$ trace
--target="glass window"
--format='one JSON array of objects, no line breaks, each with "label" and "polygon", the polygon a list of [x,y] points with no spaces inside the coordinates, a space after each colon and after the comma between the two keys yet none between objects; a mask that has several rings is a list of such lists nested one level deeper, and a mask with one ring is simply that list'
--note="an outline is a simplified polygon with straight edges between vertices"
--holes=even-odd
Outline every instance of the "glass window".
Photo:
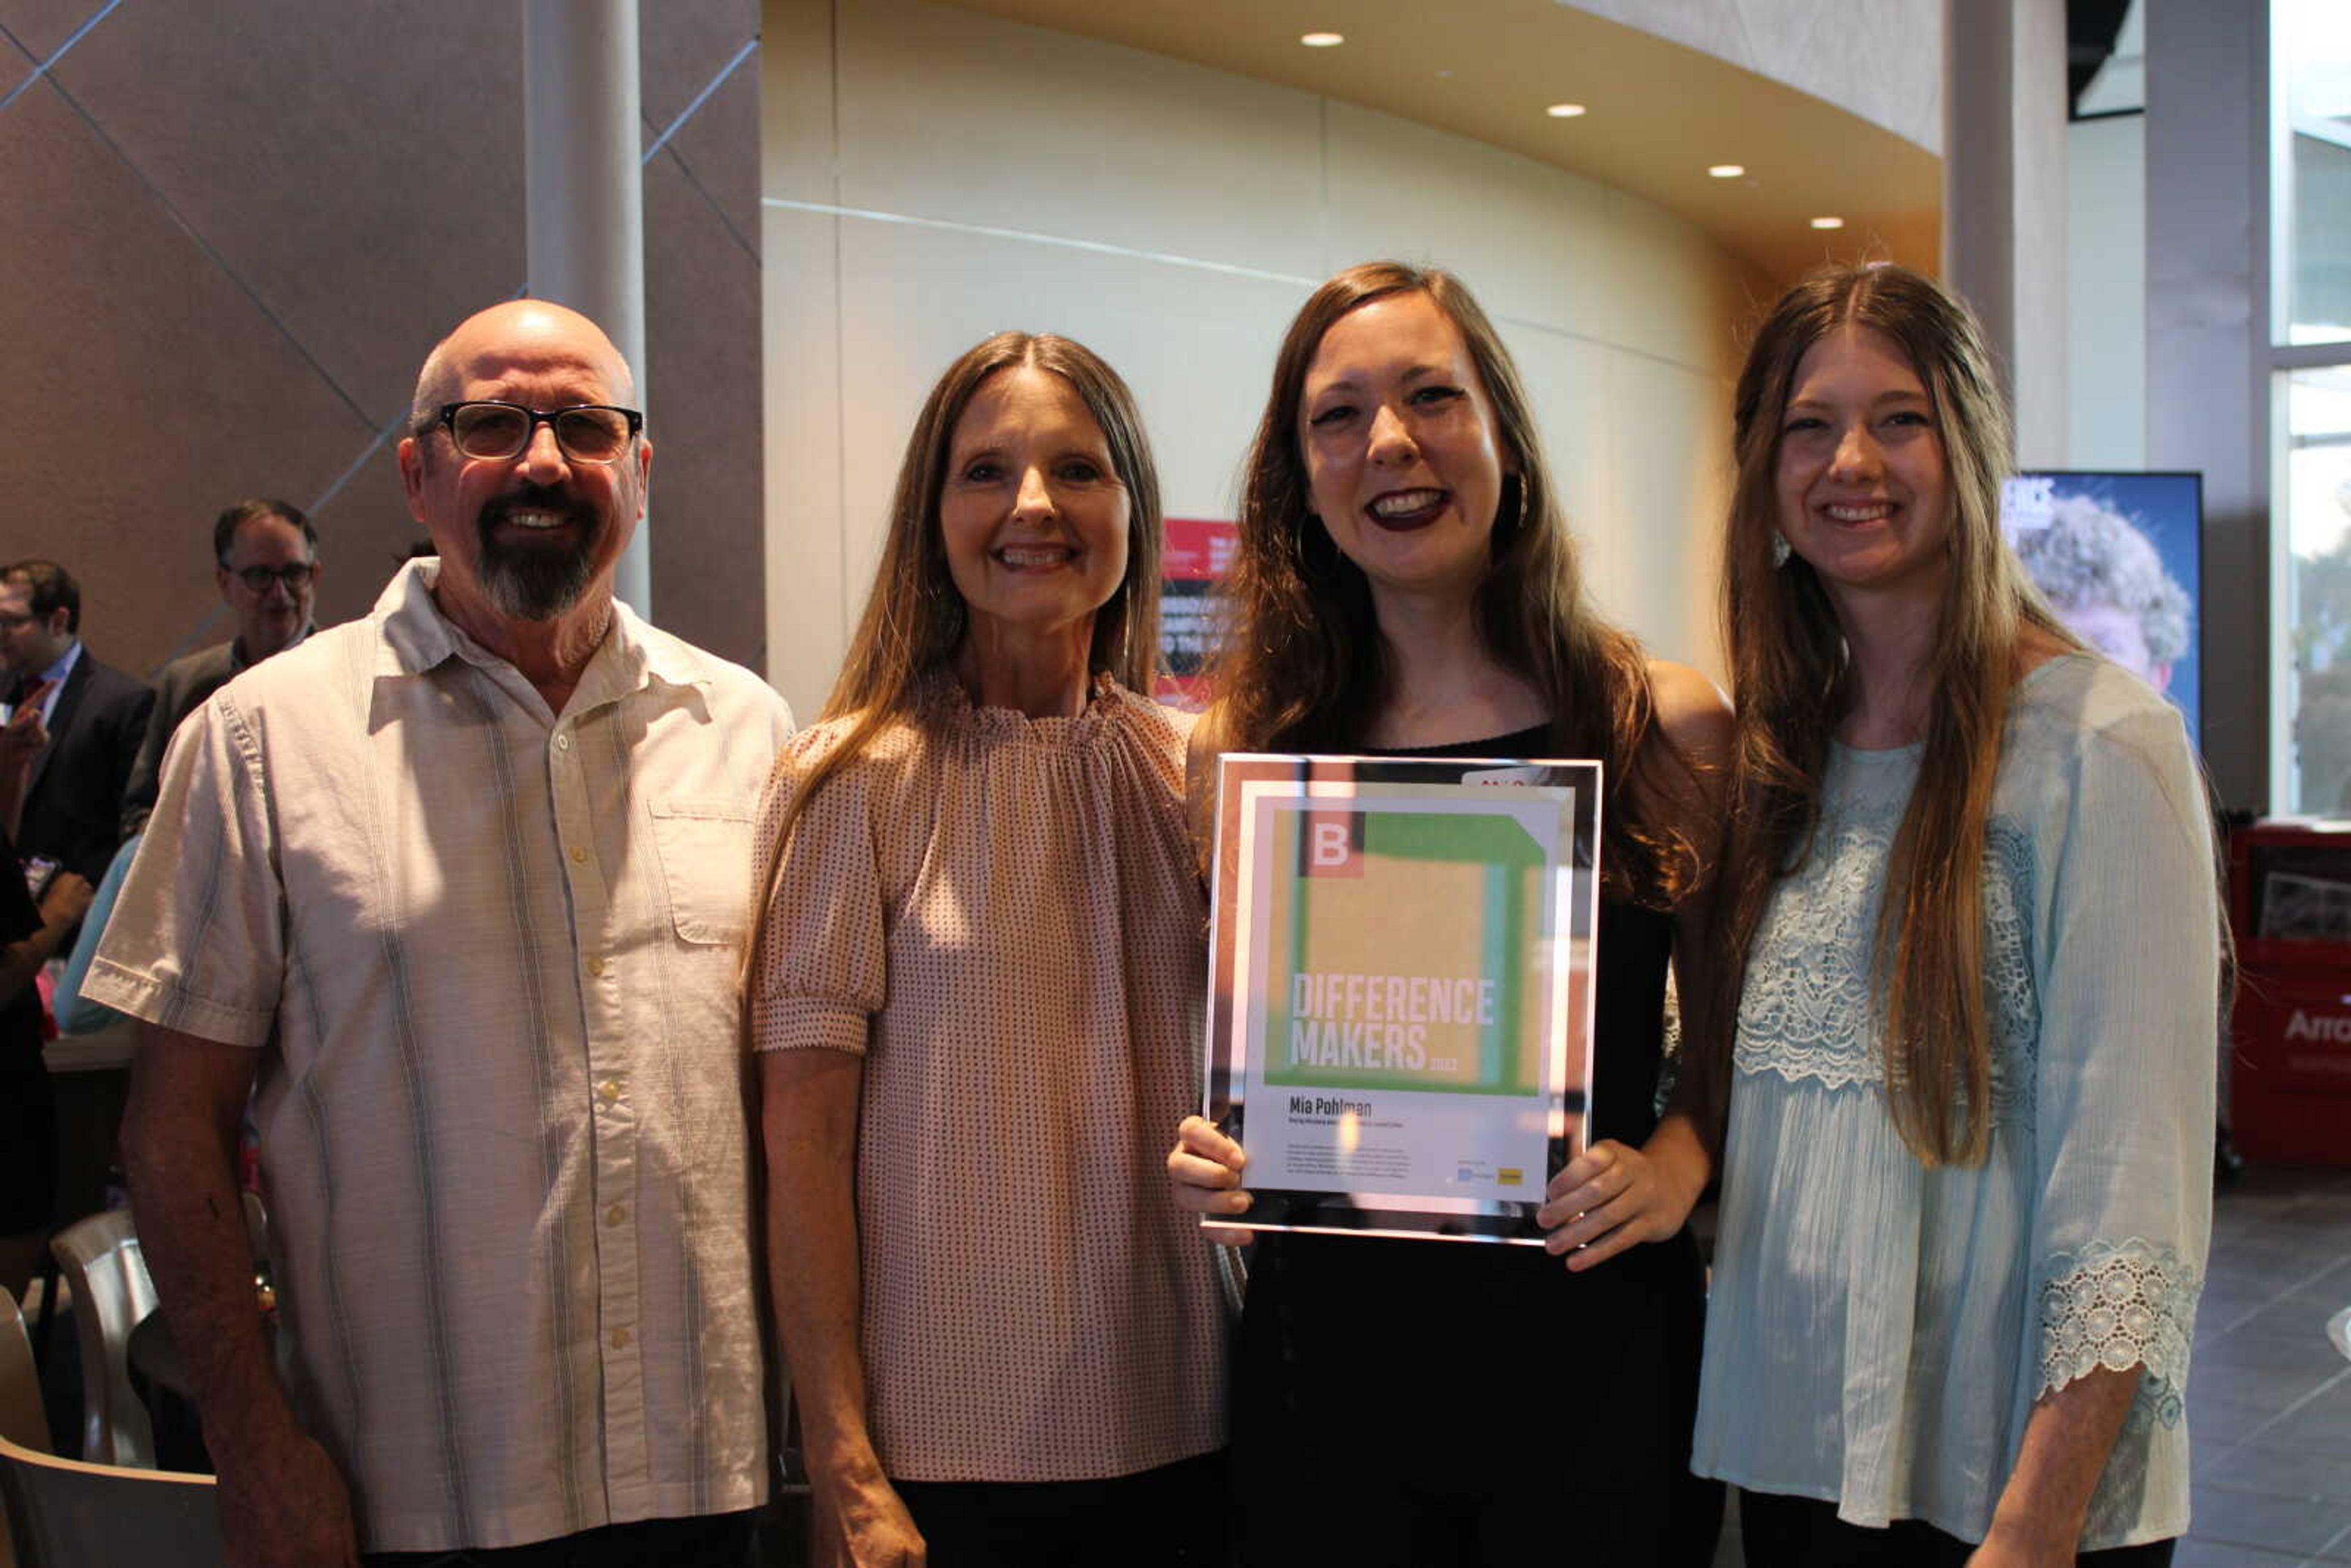
[{"label": "glass window", "polygon": [[2281,376],[2287,444],[2281,474],[2289,564],[2292,737],[2294,760],[2294,810],[2329,815],[2351,815],[2351,364],[2288,372]]},{"label": "glass window", "polygon": [[2351,341],[2351,5],[2342,0],[2273,0],[2275,58],[2273,89],[2277,122],[2275,192],[2280,207],[2276,233],[2281,244],[2277,294],[2279,340],[2289,345]]}]

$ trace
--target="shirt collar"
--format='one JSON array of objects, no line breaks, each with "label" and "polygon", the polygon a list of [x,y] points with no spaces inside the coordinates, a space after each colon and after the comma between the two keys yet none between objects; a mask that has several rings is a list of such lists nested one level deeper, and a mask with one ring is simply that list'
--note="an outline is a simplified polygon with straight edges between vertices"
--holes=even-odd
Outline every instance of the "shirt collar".
[{"label": "shirt collar", "polygon": [[68,651],[41,674],[39,679],[53,683],[53,689],[61,689],[63,684],[72,672],[81,656],[83,645],[78,638],[70,642]]},{"label": "shirt collar", "polygon": [[[429,672],[454,657],[485,669],[511,669],[507,662],[484,649],[444,615],[431,591],[441,565],[435,558],[407,561],[388,584],[371,614],[381,638],[379,675],[415,675]],[[707,664],[693,647],[645,623],[624,604],[614,601],[611,624],[583,672],[569,711],[580,711],[615,700],[656,680],[674,686],[707,685],[713,676]]]}]

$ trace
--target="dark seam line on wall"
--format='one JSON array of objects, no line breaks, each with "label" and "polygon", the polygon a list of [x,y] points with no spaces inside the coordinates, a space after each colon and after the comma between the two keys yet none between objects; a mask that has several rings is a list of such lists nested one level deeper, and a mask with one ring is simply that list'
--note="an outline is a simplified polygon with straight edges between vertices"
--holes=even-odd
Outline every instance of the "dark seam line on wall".
[{"label": "dark seam line on wall", "polygon": [[758,39],[755,35],[717,73],[644,152],[641,159],[641,165],[647,164],[665,147],[671,139],[758,47]]},{"label": "dark seam line on wall", "polygon": [[1546,323],[1497,312],[1490,317],[1496,323],[1593,345],[1611,352],[1664,366],[1726,385],[1730,384],[1730,379],[1722,375],[1719,370],[1692,364],[1667,355]]},{"label": "dark seam line on wall", "polygon": [[[835,381],[836,476],[849,473],[845,384],[843,224],[837,211],[841,201],[841,0],[830,0],[827,42],[830,82],[828,105],[831,140],[828,176],[836,212],[831,220],[834,256],[831,267],[834,318],[831,337]],[[838,604],[851,604],[850,553],[846,546],[847,485],[842,479],[836,504],[835,528]],[[854,627],[844,625],[844,632],[853,637]]]},{"label": "dark seam line on wall", "polygon": [[275,329],[356,419],[371,427],[373,421],[249,284],[229,264],[227,260],[183,214],[86,108],[53,77],[49,80],[59,97],[136,178],[150,196]]},{"label": "dark seam line on wall", "polygon": [[[1313,289],[1320,280],[1265,269],[1109,243],[963,222],[775,197],[762,197],[763,206],[847,218],[970,234],[1210,271]],[[1493,311],[1495,322],[1577,342],[1675,369],[1712,381],[1725,381],[1716,368],[1687,362],[1667,355],[1548,323]]]},{"label": "dark seam line on wall", "polygon": [[41,64],[24,45],[4,24],[0,24],[0,39],[5,39],[22,57],[23,64],[30,68],[27,74],[17,85],[0,96],[0,109],[4,109],[41,74]]},{"label": "dark seam line on wall", "polygon": [[1318,169],[1320,183],[1320,199],[1318,215],[1321,269],[1326,278],[1334,272],[1330,242],[1330,138],[1328,120],[1330,101],[1327,96],[1318,96]]},{"label": "dark seam line on wall", "polygon": [[[38,61],[26,78],[0,99],[0,110],[5,110],[36,82],[40,79],[93,28],[121,4],[123,0],[108,0],[107,4],[83,22],[47,59]],[[12,42],[31,59],[31,51],[4,27],[0,27]]]},{"label": "dark seam line on wall", "polygon": [[762,205],[773,207],[1024,242],[1171,265],[1311,288],[1319,280],[1270,270],[1121,245],[998,226],[776,197],[763,197]]},{"label": "dark seam line on wall", "polygon": [[378,430],[355,459],[312,501],[308,509],[314,516],[319,514],[335,498],[374,456],[405,421],[408,412],[404,409]]},{"label": "dark seam line on wall", "polygon": [[691,164],[675,147],[665,149],[665,155],[675,163],[694,189],[726,229],[729,235],[757,265],[760,262],[760,251],[741,232],[695,172]]}]

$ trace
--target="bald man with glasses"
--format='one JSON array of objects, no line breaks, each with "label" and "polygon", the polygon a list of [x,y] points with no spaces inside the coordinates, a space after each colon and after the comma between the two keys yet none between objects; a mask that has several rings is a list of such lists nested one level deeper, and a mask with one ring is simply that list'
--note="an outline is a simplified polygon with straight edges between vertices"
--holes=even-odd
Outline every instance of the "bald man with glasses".
[{"label": "bald man with glasses", "polygon": [[[749,906],[753,810],[791,717],[761,679],[644,622],[612,596],[613,570],[642,517],[653,456],[624,361],[595,323],[559,306],[521,299],[465,320],[425,361],[397,457],[409,507],[439,551],[401,568],[366,618],[326,630],[230,681],[191,716],[168,751],[157,805],[84,991],[145,1021],[121,1142],[143,1249],[204,1420],[229,1560],[237,1568],[499,1563],[500,1568],[746,1568],[768,1479],[750,1141],[737,1021],[739,946]],[[280,1324],[275,1355],[258,1325],[235,1174],[237,1124],[253,1094]]]},{"label": "bald man with glasses", "polygon": [[237,627],[234,639],[198,651],[167,664],[156,677],[157,698],[124,795],[122,831],[126,838],[141,831],[154,804],[162,762],[171,737],[186,716],[241,671],[299,643],[313,630],[315,591],[320,572],[315,528],[302,510],[283,500],[258,497],[238,502],[220,512],[212,535],[216,586]]}]

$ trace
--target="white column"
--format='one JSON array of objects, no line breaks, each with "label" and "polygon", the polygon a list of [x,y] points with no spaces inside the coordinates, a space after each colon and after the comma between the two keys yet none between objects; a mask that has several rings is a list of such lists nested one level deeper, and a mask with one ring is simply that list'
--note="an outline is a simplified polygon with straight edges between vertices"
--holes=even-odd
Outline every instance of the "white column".
[{"label": "white column", "polygon": [[2066,443],[2066,38],[2064,0],[1945,0],[1943,277],[1975,308],[1998,354],[2017,413],[2020,462],[2028,466],[2060,466]]},{"label": "white column", "polygon": [[2201,636],[2205,756],[2220,797],[2229,807],[2283,810],[2289,773],[2273,775],[2271,616],[2286,612],[2283,594],[2273,603],[2269,514],[2267,0],[2147,0],[2147,461],[2149,468],[2200,470],[2205,510]]},{"label": "white column", "polygon": [[[529,295],[562,303],[597,320],[625,357],[636,377],[636,406],[646,407],[641,110],[637,0],[525,0],[527,285]],[[650,513],[617,566],[615,592],[637,612],[651,620]]]}]

